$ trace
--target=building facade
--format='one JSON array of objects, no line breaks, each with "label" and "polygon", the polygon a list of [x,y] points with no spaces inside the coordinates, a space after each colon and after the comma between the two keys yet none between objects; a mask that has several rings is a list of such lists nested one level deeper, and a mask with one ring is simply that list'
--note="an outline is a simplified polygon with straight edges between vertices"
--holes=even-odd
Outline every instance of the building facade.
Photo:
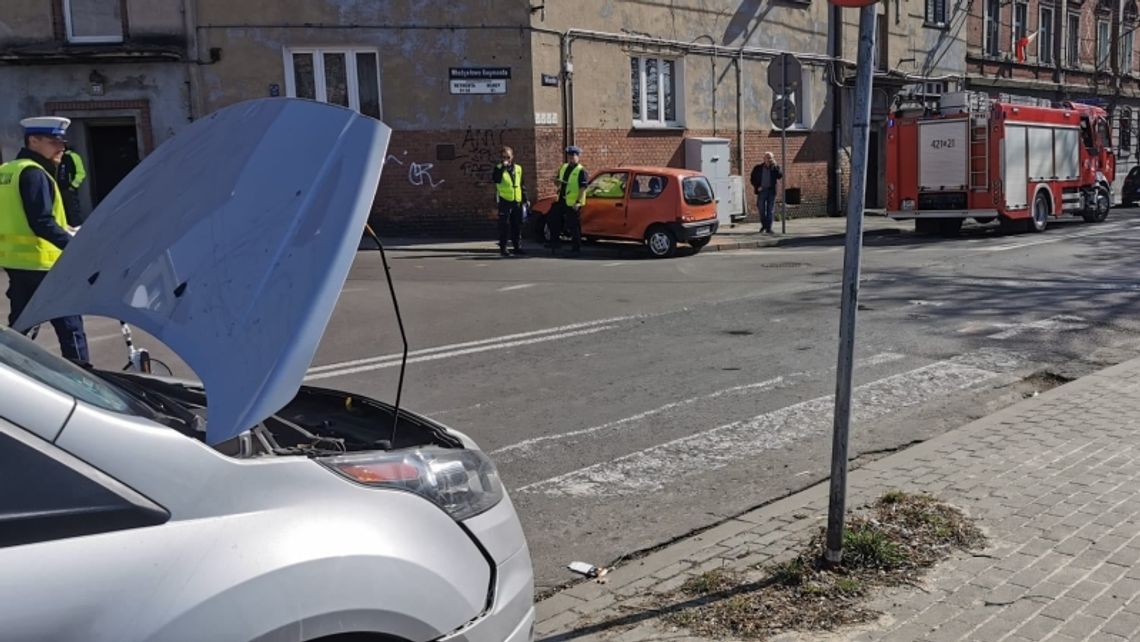
[{"label": "building facade", "polygon": [[1070,100],[1099,104],[1109,111],[1113,125],[1113,141],[1117,157],[1116,199],[1126,174],[1137,164],[1137,127],[1140,123],[1140,69],[1136,55],[1138,16],[1136,0],[982,0],[970,6],[969,15],[967,66],[967,87],[1011,100],[1054,102]]},{"label": "building facade", "polygon": [[[21,97],[0,107],[0,152],[8,156],[19,145],[18,118],[36,113],[57,113],[77,117],[76,147],[103,167],[120,155],[98,128],[117,125],[122,136],[133,123],[139,158],[191,120],[243,100],[268,96],[297,96],[339,104],[384,120],[394,131],[372,221],[387,232],[486,233],[495,221],[489,175],[503,144],[515,148],[531,198],[552,193],[554,175],[567,143],[583,147],[583,162],[591,169],[630,164],[686,166],[685,140],[696,136],[727,140],[729,172],[743,177],[749,213],[755,213],[746,177],[765,152],[786,153],[786,185],[801,196],[788,210],[792,216],[842,214],[850,159],[849,123],[857,39],[857,10],[838,10],[819,0],[736,0],[724,4],[697,0],[582,0],[572,3],[508,0],[442,3],[400,0],[9,0],[0,21],[0,82]],[[881,132],[890,104],[899,93],[956,90],[965,75],[967,3],[944,0],[890,0],[880,3],[871,169],[883,168]],[[795,53],[801,69],[799,85],[779,97],[769,85],[769,68],[775,55]],[[786,131],[774,124],[772,110],[778,99],[795,107]],[[882,181],[869,182],[867,205],[882,205]],[[93,183],[89,201],[97,202],[104,179]]]},{"label": "building facade", "polygon": [[188,70],[193,62],[189,48],[192,33],[182,2],[145,0],[21,0],[5,2],[0,15],[0,85],[5,99],[0,102],[0,159],[9,161],[23,144],[19,119],[35,115],[61,115],[74,119],[69,135],[72,147],[86,159],[90,177],[81,188],[81,200],[88,209],[110,191],[144,156],[190,121]]}]

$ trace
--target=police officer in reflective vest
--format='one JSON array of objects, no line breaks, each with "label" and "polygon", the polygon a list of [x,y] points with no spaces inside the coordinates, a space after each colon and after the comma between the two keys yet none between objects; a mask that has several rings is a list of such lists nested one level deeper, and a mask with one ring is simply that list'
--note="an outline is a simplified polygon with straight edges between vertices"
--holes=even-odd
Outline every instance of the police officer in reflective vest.
[{"label": "police officer in reflective vest", "polygon": [[[22,120],[25,145],[15,159],[0,166],[0,267],[4,267],[8,277],[7,295],[10,303],[9,326],[15,323],[33,295],[72,237],[73,231],[68,227],[63,199],[55,178],[66,144],[64,137],[71,120],[57,117],[36,117]],[[81,362],[89,362],[87,342],[81,316],[70,316],[51,320],[59,340],[62,357]]]},{"label": "police officer in reflective vest", "polygon": [[512,147],[505,146],[500,150],[501,162],[495,166],[491,180],[496,185],[496,197],[498,212],[499,246],[501,256],[507,256],[508,231],[514,254],[521,255],[526,252],[520,247],[523,206],[527,200],[522,178],[522,167],[514,161]]},{"label": "police officer in reflective vest", "polygon": [[572,245],[571,253],[576,254],[580,253],[581,236],[580,211],[586,200],[586,188],[588,181],[588,173],[580,163],[581,148],[572,145],[566,148],[566,161],[560,168],[554,183],[558,186],[558,196],[550,214],[551,230],[551,253],[556,254],[560,248],[562,231],[567,231],[571,239]]},{"label": "police officer in reflective vest", "polygon": [[85,217],[82,211],[78,191],[80,186],[85,180],[87,175],[84,163],[80,155],[69,147],[65,151],[60,162],[57,177],[57,183],[60,188],[63,198],[68,225],[77,229],[83,224]]}]

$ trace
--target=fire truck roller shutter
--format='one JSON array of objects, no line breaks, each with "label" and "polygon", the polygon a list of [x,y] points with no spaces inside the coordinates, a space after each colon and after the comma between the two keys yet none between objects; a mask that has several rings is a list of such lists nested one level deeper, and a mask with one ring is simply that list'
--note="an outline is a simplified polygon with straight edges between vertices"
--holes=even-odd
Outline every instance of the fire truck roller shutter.
[{"label": "fire truck roller shutter", "polygon": [[919,122],[919,191],[961,191],[966,189],[969,155],[968,121],[964,119]]}]

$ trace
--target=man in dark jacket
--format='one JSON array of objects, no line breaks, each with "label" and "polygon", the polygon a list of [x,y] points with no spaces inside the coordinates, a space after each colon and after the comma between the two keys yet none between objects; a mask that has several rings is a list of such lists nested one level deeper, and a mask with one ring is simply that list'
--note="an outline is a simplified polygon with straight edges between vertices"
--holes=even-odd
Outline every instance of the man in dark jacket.
[{"label": "man in dark jacket", "polygon": [[[64,135],[71,120],[57,117],[26,118],[21,123],[25,130],[25,146],[13,160],[0,166],[0,267],[4,267],[8,277],[7,295],[10,302],[9,325],[14,324],[51,268],[71,239],[73,233],[67,223],[62,197],[56,182],[58,166],[66,145]],[[50,320],[59,340],[62,357],[88,363],[89,357],[86,337],[81,316],[70,316]]]},{"label": "man in dark jacket", "polygon": [[68,225],[77,229],[84,223],[85,216],[81,209],[78,189],[85,180],[87,175],[84,163],[78,153],[68,147],[62,157],[58,167],[57,182],[63,198]]},{"label": "man in dark jacket", "polygon": [[764,162],[753,167],[750,177],[750,182],[757,197],[757,206],[760,214],[761,232],[773,234],[774,210],[778,181],[783,178],[782,170],[775,162],[772,152],[767,152],[764,156]]}]

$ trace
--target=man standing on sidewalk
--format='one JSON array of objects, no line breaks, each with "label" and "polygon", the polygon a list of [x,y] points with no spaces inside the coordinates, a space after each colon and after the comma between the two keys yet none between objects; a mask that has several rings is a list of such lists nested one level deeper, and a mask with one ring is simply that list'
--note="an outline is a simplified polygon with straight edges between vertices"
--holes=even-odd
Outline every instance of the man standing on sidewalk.
[{"label": "man standing on sidewalk", "polygon": [[501,256],[509,256],[507,249],[508,232],[515,256],[525,254],[520,245],[523,207],[527,200],[522,178],[522,167],[514,162],[513,149],[507,145],[500,150],[501,162],[495,166],[491,180],[496,185],[496,197],[498,212],[499,246]]},{"label": "man standing on sidewalk", "polygon": [[580,211],[586,200],[585,190],[588,183],[588,173],[580,163],[581,148],[571,145],[565,149],[566,161],[560,168],[554,183],[558,186],[558,197],[552,208],[550,219],[551,227],[551,254],[557,254],[561,243],[561,234],[564,229],[568,229],[572,244],[571,254],[580,254],[581,234]]},{"label": "man standing on sidewalk", "polygon": [[764,154],[764,162],[753,167],[750,177],[750,182],[757,197],[757,206],[759,211],[761,228],[762,233],[773,233],[774,209],[778,181],[783,178],[782,169],[775,163],[774,156],[770,151]]},{"label": "man standing on sidewalk", "polygon": [[[64,136],[71,120],[58,117],[25,118],[21,123],[25,130],[25,146],[13,160],[0,166],[0,264],[7,272],[9,284],[7,293],[10,303],[9,326],[14,324],[72,237],[67,221],[63,200],[55,178],[66,144]],[[62,357],[76,361],[89,362],[88,346],[81,316],[68,316],[50,320],[59,340]]]},{"label": "man standing on sidewalk", "polygon": [[79,228],[86,218],[82,211],[78,191],[87,175],[84,163],[79,154],[68,146],[63,154],[58,168],[57,183],[62,193],[68,225],[74,228]]}]

